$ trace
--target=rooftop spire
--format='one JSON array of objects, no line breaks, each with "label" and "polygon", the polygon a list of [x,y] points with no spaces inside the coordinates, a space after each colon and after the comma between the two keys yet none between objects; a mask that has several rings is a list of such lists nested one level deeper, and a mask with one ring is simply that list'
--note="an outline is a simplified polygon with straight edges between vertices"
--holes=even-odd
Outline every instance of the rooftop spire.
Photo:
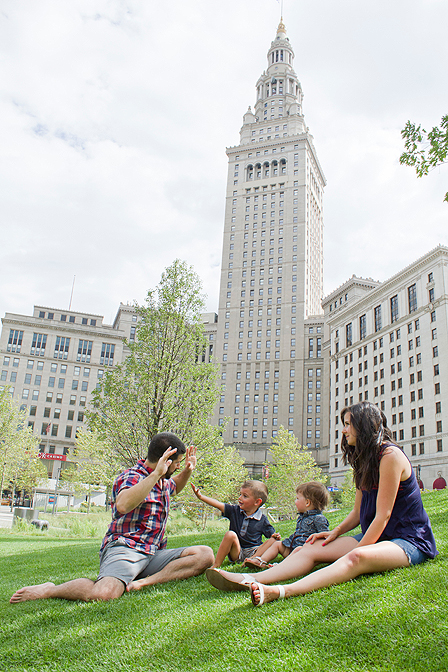
[{"label": "rooftop spire", "polygon": [[283,22],[283,17],[281,17],[279,25],[277,31],[277,37],[284,38],[285,35],[286,37],[286,30],[285,26]]}]

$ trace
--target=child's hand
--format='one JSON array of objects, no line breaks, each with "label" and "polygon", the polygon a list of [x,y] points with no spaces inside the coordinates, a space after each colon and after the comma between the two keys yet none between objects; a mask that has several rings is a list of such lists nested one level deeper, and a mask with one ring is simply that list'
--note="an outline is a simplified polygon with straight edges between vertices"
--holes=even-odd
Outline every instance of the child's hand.
[{"label": "child's hand", "polygon": [[271,537],[272,538],[279,541],[281,540],[281,535],[277,532],[276,532],[272,534]]},{"label": "child's hand", "polygon": [[202,501],[199,488],[195,487],[192,482],[191,485],[191,486],[196,497],[201,501]]}]

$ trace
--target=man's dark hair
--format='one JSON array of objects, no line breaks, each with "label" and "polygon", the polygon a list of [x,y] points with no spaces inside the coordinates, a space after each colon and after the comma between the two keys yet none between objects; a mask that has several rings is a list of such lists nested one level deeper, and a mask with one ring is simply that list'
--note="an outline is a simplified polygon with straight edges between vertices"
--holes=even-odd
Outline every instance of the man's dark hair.
[{"label": "man's dark hair", "polygon": [[186,448],[184,444],[175,434],[168,432],[163,432],[157,434],[152,438],[148,448],[147,460],[151,463],[156,463],[169,447],[178,449],[176,453],[172,455],[170,459],[173,461],[179,458],[179,456],[186,453]]}]

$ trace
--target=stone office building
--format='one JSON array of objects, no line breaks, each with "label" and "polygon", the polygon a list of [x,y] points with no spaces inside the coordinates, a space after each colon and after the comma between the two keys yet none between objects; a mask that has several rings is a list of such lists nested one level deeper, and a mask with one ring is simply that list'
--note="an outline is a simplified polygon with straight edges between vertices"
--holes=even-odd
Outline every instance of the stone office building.
[{"label": "stone office building", "polygon": [[68,460],[73,450],[76,433],[85,422],[85,412],[91,393],[106,371],[122,360],[125,353],[124,338],[132,340],[135,336],[136,316],[132,306],[121,304],[113,325],[106,325],[100,315],[55,309],[44,306],[35,306],[31,316],[7,313],[2,320],[2,332],[0,338],[0,379],[2,387],[8,386],[13,395],[28,412],[28,424],[40,438],[40,451],[50,477],[54,476],[61,463]]},{"label": "stone office building", "polygon": [[448,473],[448,429],[444,415],[448,406],[448,308],[448,247],[439,246],[381,284],[354,276],[324,299],[327,347],[325,355],[329,362],[330,414],[330,454],[329,471],[335,481],[340,482],[346,470],[342,462],[340,450],[341,426],[340,412],[344,407],[366,399],[378,405],[385,413],[394,438],[410,459],[425,487],[431,487],[440,470],[445,478]]},{"label": "stone office building", "polygon": [[244,117],[238,146],[228,148],[228,171],[216,348],[215,355],[221,366],[223,389],[215,420],[222,425],[225,418],[231,418],[223,433],[225,443],[237,445],[252,472],[260,471],[268,449],[281,424],[314,452],[319,462],[326,462],[325,436],[320,422],[324,415],[322,342],[323,324],[321,301],[323,293],[323,194],[325,180],[314,145],[303,115],[303,91],[293,67],[294,53],[281,21],[275,39],[268,50],[266,67],[256,84],[256,101],[254,111],[249,108]]}]

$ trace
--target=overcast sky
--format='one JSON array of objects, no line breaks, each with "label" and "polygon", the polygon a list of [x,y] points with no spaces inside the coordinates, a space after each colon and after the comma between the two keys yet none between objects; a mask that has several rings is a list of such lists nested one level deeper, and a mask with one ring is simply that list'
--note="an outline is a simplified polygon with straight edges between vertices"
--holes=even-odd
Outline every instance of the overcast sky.
[{"label": "overcast sky", "polygon": [[[120,302],[143,301],[147,289],[156,285],[163,269],[177,257],[191,263],[204,282],[208,310],[217,310],[227,167],[226,147],[238,144],[242,117],[249,105],[254,106],[256,80],[267,66],[266,55],[281,16],[277,0],[49,0],[1,0],[0,199],[2,230],[0,246],[0,317],[6,312],[30,314],[34,304],[68,308],[73,279],[76,275],[72,309],[103,314],[110,324]],[[413,169],[398,164],[403,145],[400,133],[408,118],[430,129],[448,112],[448,3],[444,0],[284,0],[284,22],[295,53],[294,67],[304,90],[304,111],[327,182],[324,204],[325,238],[325,293],[329,293],[353,274],[384,280],[438,244],[448,244],[448,204],[442,201],[448,186],[448,165],[438,168],[425,178],[417,179]]]}]

